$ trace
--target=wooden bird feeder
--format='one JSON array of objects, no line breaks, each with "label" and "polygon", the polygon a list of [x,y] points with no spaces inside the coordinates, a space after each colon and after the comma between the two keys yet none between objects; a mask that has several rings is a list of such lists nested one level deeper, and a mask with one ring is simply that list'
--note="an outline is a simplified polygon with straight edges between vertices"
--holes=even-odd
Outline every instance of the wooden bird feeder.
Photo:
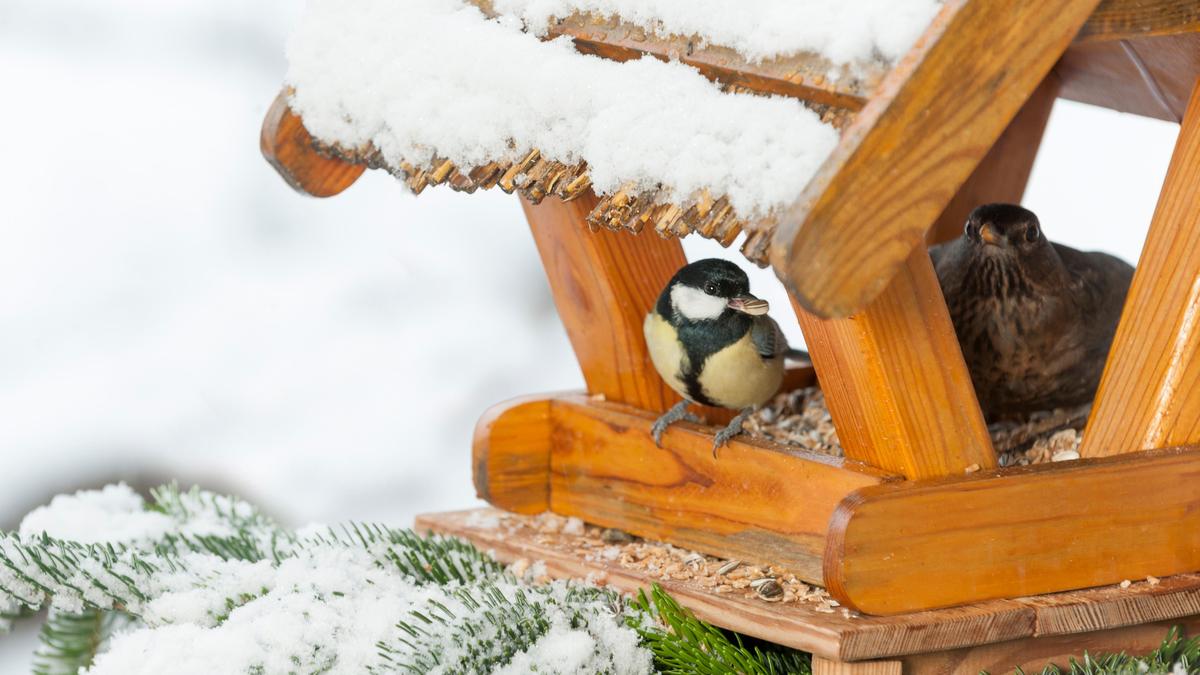
[{"label": "wooden bird feeder", "polygon": [[[1170,623],[1200,627],[1200,511],[1200,86],[1200,4],[1189,0],[948,0],[923,37],[894,68],[835,84],[826,81],[827,61],[803,54],[750,63],[720,45],[693,48],[686,37],[653,35],[617,19],[575,15],[556,24],[548,37],[569,36],[581,51],[620,61],[645,54],[677,57],[728,88],[800,98],[839,126],[841,142],[802,195],[773,224],[745,224],[722,202],[680,208],[631,191],[594,195],[585,168],[544,161],[536,152],[515,163],[460,168],[447,161],[390,167],[416,190],[441,183],[465,192],[495,186],[519,193],[557,305],[586,381],[587,393],[526,398],[497,405],[477,424],[473,470],[478,494],[497,508],[519,514],[555,513],[722,557],[776,564],[827,590],[856,616],[825,614],[676,587],[680,599],[717,624],[814,652],[818,672],[997,672],[1089,649],[1137,649],[1157,643]],[[925,244],[956,236],[969,210],[983,201],[1020,201],[1052,104],[1057,96],[1180,123],[1181,132],[1080,450],[1082,459],[1032,467],[999,468]],[[845,451],[843,460],[739,436],[714,459],[710,448],[716,427],[676,424],[658,449],[649,436],[651,421],[679,400],[653,370],[642,337],[642,319],[667,281],[685,260],[678,236],[694,231],[729,243],[745,229],[747,257],[770,263],[791,294],[813,363],[790,371],[785,386],[820,384]],[[370,148],[333,150],[311,138],[284,93],[272,107],[262,131],[262,151],[292,187],[311,196],[335,196],[380,161]],[[606,566],[466,526],[458,515],[424,517],[422,525],[472,537],[503,557],[541,556],[560,574],[583,575]],[[645,585],[649,580],[608,567],[617,586]],[[1163,583],[1113,587],[1153,575]]]}]

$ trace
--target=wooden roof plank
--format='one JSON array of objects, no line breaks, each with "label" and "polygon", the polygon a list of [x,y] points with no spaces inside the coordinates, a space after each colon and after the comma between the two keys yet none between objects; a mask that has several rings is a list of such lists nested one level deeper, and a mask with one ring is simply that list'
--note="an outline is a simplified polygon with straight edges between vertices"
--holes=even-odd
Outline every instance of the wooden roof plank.
[{"label": "wooden roof plank", "polygon": [[836,317],[851,315],[881,292],[1028,98],[1065,51],[1098,0],[1021,0],[1004,4],[979,0],[954,0],[946,3],[923,38],[883,81],[875,95],[844,132],[841,143],[790,209],[781,216],[771,255],[774,268],[802,305],[819,316]]}]

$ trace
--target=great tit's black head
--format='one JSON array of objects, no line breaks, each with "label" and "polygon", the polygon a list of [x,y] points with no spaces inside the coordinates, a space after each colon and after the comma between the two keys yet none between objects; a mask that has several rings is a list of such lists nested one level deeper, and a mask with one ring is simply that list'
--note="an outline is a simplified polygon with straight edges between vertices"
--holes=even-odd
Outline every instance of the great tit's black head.
[{"label": "great tit's black head", "polygon": [[998,203],[982,205],[974,209],[968,217],[963,233],[969,244],[982,252],[991,253],[1023,253],[1043,247],[1046,243],[1038,218],[1033,212],[1013,204]]},{"label": "great tit's black head", "polygon": [[745,272],[734,263],[719,259],[705,259],[688,264],[677,272],[668,285],[666,295],[672,312],[690,321],[716,320],[728,309],[753,315],[766,314],[769,308],[766,302],[751,295],[749,291],[749,280]]}]

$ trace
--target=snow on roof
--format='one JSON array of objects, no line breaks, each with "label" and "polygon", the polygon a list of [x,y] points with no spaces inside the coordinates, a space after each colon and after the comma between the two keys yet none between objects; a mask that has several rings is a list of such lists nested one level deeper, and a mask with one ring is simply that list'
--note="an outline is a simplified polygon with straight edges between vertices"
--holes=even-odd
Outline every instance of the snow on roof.
[{"label": "snow on roof", "polygon": [[465,168],[499,160],[514,161],[537,148],[545,158],[572,165],[586,160],[594,187],[601,195],[631,184],[641,190],[663,189],[674,203],[694,202],[703,188],[727,199],[742,217],[762,217],[794,200],[839,140],[836,130],[793,99],[725,93],[689,66],[647,58],[621,63],[577,53],[568,39],[545,42],[524,31],[516,18],[492,20],[461,0],[312,0],[288,47],[288,84],[295,89],[291,105],[317,140],[352,151],[373,146],[390,167],[427,164],[435,155]]},{"label": "snow on roof", "polygon": [[800,52],[816,52],[838,64],[880,58],[892,62],[908,51],[942,6],[940,0],[492,0],[493,9],[500,14],[521,18],[534,32],[544,32],[551,21],[578,12],[620,16],[624,20],[661,34],[695,35],[711,43],[734,49],[747,58],[755,60]]}]

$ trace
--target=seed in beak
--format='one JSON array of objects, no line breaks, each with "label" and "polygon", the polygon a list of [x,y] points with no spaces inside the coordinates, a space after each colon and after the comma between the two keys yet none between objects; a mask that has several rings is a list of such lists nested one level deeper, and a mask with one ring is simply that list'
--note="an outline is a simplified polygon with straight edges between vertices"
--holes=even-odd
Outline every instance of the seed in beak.
[{"label": "seed in beak", "polygon": [[769,312],[769,303],[765,300],[760,299],[750,295],[745,295],[733,298],[728,302],[727,306],[732,309],[753,316],[764,315]]}]

